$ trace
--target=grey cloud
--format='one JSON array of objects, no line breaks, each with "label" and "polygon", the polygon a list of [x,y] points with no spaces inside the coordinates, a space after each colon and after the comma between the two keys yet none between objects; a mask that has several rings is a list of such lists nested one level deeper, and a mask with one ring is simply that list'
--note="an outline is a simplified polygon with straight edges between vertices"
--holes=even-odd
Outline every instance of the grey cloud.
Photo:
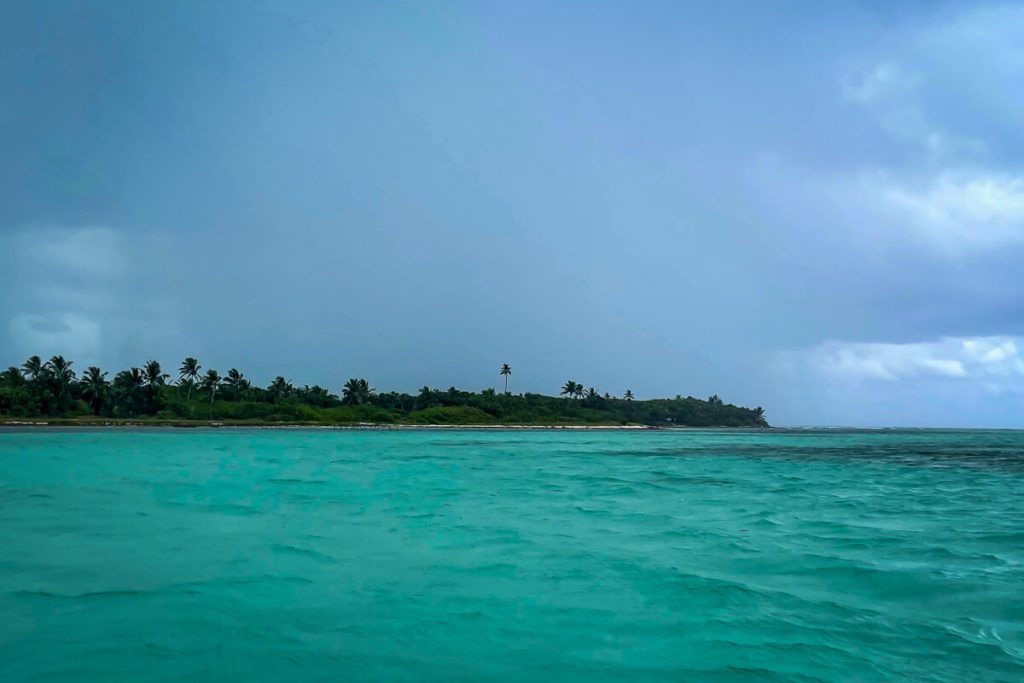
[{"label": "grey cloud", "polygon": [[[883,421],[890,403],[866,400],[814,363],[787,375],[779,358],[837,344],[927,344],[939,339],[1024,336],[1024,305],[1017,277],[1022,260],[1020,88],[1015,88],[1022,21],[1014,8],[910,5],[866,11],[858,4],[826,3],[807,9],[684,5],[575,7],[454,5],[444,10],[334,5],[133,5],[112,3],[42,11],[34,6],[0,8],[0,89],[12,102],[0,131],[1,355],[17,363],[25,353],[69,345],[112,370],[156,357],[169,366],[185,355],[199,355],[207,367],[238,367],[259,382],[278,374],[337,387],[348,375],[366,376],[380,388],[493,385],[499,362],[512,362],[518,389],[552,391],[568,377],[619,393],[628,386],[640,395],[709,394],[767,407],[774,422],[838,420],[833,404],[862,420]],[[930,376],[898,374],[886,392],[936,402],[933,417],[954,411],[956,395],[914,393]],[[980,387],[967,414],[982,414],[988,396]]]}]

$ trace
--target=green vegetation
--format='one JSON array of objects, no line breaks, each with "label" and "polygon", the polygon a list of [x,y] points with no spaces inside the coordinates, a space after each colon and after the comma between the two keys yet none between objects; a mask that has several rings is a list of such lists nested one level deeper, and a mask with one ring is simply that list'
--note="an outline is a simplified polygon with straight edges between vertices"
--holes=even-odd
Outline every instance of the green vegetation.
[{"label": "green vegetation", "polygon": [[90,367],[78,378],[70,362],[58,355],[45,362],[35,355],[19,367],[11,367],[0,374],[0,418],[26,418],[88,422],[118,420],[178,423],[224,422],[341,425],[345,424],[538,425],[767,426],[762,408],[749,409],[726,404],[716,395],[706,400],[678,396],[673,399],[636,400],[629,389],[620,399],[569,379],[561,388],[559,397],[531,393],[511,394],[506,391],[511,366],[502,363],[499,373],[506,385],[503,394],[489,388],[478,392],[424,387],[415,395],[399,392],[376,392],[365,379],[349,378],[339,396],[320,386],[297,387],[280,375],[265,388],[255,386],[234,367],[222,377],[215,369],[203,369],[197,358],[185,358],[174,382],[155,359],[115,374],[112,380],[100,368]]}]

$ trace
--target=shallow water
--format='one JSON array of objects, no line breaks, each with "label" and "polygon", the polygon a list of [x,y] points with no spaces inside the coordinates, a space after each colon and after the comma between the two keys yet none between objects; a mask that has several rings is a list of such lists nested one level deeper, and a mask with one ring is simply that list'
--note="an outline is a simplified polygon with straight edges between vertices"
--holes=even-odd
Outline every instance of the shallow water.
[{"label": "shallow water", "polygon": [[1024,432],[364,432],[229,430],[0,432],[0,680],[304,680],[695,680],[740,681],[1024,680]]}]

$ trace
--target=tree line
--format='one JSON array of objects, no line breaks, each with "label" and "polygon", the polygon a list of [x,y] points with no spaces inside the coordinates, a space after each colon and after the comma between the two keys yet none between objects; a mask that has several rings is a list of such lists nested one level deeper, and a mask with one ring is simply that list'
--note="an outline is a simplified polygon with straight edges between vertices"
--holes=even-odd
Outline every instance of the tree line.
[{"label": "tree line", "polygon": [[46,361],[34,355],[18,367],[12,366],[0,374],[0,415],[12,417],[43,417],[67,419],[152,419],[174,421],[201,421],[212,420],[340,424],[361,422],[431,424],[637,424],[668,426],[767,426],[762,407],[751,409],[724,403],[717,395],[704,400],[692,397],[638,401],[628,388],[619,398],[569,379],[561,388],[558,397],[532,393],[512,394],[507,391],[512,366],[502,363],[498,372],[504,383],[504,392],[489,388],[475,393],[451,387],[446,390],[423,387],[415,394],[376,391],[365,378],[348,378],[338,395],[319,385],[297,387],[283,376],[277,376],[265,387],[257,386],[234,367],[222,375],[216,369],[204,368],[194,356],[183,359],[174,378],[155,359],[112,375],[93,365],[77,376],[73,363],[58,355]]}]

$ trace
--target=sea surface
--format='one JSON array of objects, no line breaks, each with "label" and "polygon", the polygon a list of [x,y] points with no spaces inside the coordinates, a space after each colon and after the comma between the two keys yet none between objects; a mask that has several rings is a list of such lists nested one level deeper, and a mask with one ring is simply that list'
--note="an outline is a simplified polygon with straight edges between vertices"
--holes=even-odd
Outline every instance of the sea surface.
[{"label": "sea surface", "polygon": [[390,431],[146,429],[0,431],[0,681],[39,681],[1024,681],[1024,433],[991,431]]}]

